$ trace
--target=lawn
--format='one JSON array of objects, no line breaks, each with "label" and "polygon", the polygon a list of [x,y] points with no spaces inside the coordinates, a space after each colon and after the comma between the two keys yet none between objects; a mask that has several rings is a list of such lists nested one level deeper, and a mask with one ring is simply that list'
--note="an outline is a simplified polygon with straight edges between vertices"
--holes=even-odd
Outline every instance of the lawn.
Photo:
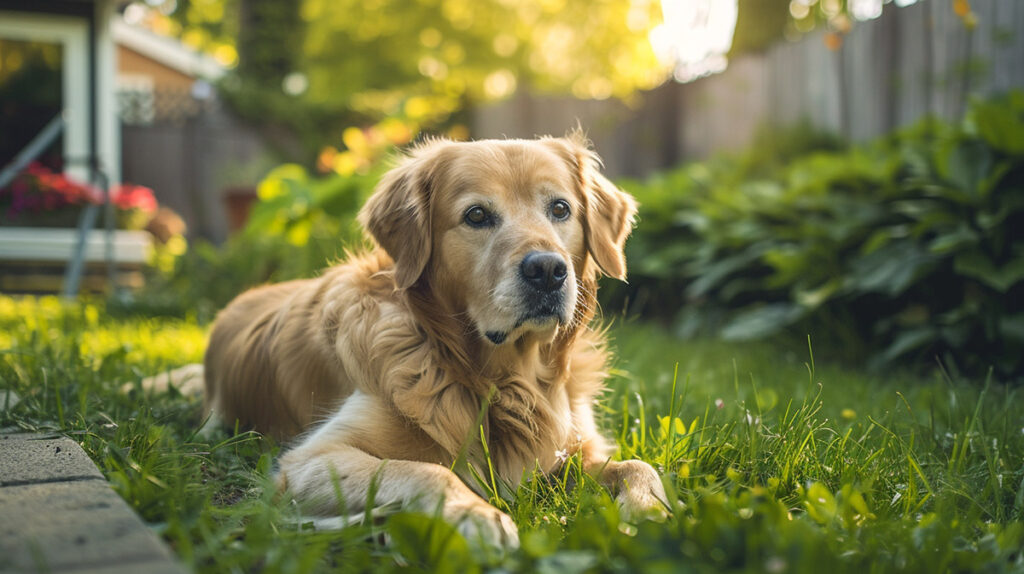
[{"label": "lawn", "polygon": [[889,572],[1024,571],[1024,405],[1019,390],[994,381],[962,380],[947,374],[869,373],[815,359],[812,346],[677,340],[653,326],[619,320],[609,329],[619,356],[601,410],[606,435],[616,437],[623,457],[644,459],[663,472],[675,514],[666,523],[623,524],[609,496],[571,461],[557,476],[531,476],[510,497],[493,502],[507,507],[521,529],[522,549],[506,555],[477,548],[431,517],[398,512],[373,518],[339,530],[317,531],[270,484],[278,445],[254,433],[223,433],[210,439],[196,436],[198,399],[171,392],[155,396],[119,391],[119,385],[176,365],[201,360],[206,327],[190,320],[111,316],[98,301],[66,305],[54,298],[0,298],[0,389],[15,391],[21,402],[9,407],[0,400],[0,429],[63,433],[80,442],[118,491],[171,545],[182,561],[197,571],[286,572],[390,570],[544,572],[619,571]]}]

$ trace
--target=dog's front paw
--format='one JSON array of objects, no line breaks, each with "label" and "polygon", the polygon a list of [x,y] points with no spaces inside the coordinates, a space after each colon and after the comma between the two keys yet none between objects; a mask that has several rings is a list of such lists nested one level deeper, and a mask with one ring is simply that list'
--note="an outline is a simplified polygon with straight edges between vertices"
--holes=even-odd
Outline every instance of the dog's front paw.
[{"label": "dog's front paw", "polygon": [[481,500],[468,503],[446,503],[443,514],[445,519],[451,524],[455,525],[457,530],[472,544],[480,544],[491,547],[511,550],[519,547],[519,538],[517,526],[508,515]]},{"label": "dog's front paw", "polygon": [[621,461],[618,469],[619,481],[616,500],[620,510],[620,516],[623,521],[634,523],[644,520],[650,520],[658,522],[664,522],[669,515],[665,490],[657,473],[648,463],[637,460]]}]

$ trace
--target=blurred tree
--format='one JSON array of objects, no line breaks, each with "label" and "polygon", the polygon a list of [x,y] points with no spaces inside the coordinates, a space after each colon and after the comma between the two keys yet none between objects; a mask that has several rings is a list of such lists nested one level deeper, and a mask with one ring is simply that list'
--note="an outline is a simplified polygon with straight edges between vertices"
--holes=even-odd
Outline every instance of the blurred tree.
[{"label": "blurred tree", "polygon": [[302,40],[305,26],[300,16],[299,3],[274,0],[237,0],[239,4],[239,19],[237,45],[239,56],[237,71],[239,75],[255,83],[271,86],[282,85],[286,77],[297,70],[302,56]]},{"label": "blurred tree", "polygon": [[239,14],[241,0],[162,0],[148,0],[144,2],[134,2],[125,9],[126,18],[141,20],[143,25],[161,34],[180,37],[186,45],[213,55],[223,65],[229,67],[237,65],[236,41],[238,37],[240,21]]},{"label": "blurred tree", "polygon": [[302,135],[308,153],[318,150],[324,142],[337,142],[345,125],[372,123],[384,117],[400,117],[415,126],[439,127],[453,122],[453,115],[473,102],[507,97],[524,85],[535,91],[571,93],[581,98],[629,98],[639,90],[651,89],[666,79],[666,66],[656,59],[646,36],[651,27],[660,20],[660,3],[656,0],[315,0],[280,2],[271,0],[178,0],[174,11],[160,4],[149,10],[150,26],[181,37],[187,43],[216,54],[222,62],[234,64],[237,49],[237,71],[223,87],[228,98],[242,113],[266,120],[276,118]]},{"label": "blurred tree", "polygon": [[[669,78],[671,65],[656,58],[647,34],[662,21],[662,0],[295,0],[148,0],[132,4],[147,9],[153,28],[182,37],[185,42],[213,53],[222,63],[238,66],[235,74],[221,88],[241,113],[296,131],[305,145],[302,159],[308,163],[329,143],[338,143],[346,126],[371,125],[386,117],[397,118],[415,130],[424,127],[437,130],[460,122],[458,114],[476,102],[504,98],[527,86],[532,91],[566,93],[589,99],[620,98],[631,101],[639,91],[653,88]],[[877,17],[884,0],[738,0],[739,13],[730,57],[768,47],[783,36],[795,37],[824,22],[837,46],[855,18]],[[955,8],[968,14],[967,0],[957,0]]]},{"label": "blurred tree", "polygon": [[441,122],[468,102],[506,97],[525,84],[535,91],[568,92],[583,98],[629,97],[638,90],[653,88],[665,79],[665,69],[654,56],[646,35],[658,14],[659,4],[644,0],[538,0],[533,2],[462,0],[304,0],[303,17],[309,24],[305,45],[305,60],[309,81],[308,100],[313,103],[349,107],[372,115],[401,114],[414,121]]},{"label": "blurred tree", "polygon": [[789,7],[791,0],[738,0],[738,14],[732,49],[729,57],[748,52],[764,50],[780,39],[783,35],[790,20]]}]

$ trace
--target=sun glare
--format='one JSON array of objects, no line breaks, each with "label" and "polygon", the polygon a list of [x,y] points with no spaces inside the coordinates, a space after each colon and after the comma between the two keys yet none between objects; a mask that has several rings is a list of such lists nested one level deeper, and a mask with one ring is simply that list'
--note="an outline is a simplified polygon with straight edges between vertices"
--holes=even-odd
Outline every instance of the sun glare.
[{"label": "sun glare", "polygon": [[688,82],[704,76],[724,71],[727,66],[726,52],[731,48],[738,10],[736,0],[662,0],[663,23],[654,27],[648,37],[658,58],[665,64],[674,67],[674,78],[680,82]]}]

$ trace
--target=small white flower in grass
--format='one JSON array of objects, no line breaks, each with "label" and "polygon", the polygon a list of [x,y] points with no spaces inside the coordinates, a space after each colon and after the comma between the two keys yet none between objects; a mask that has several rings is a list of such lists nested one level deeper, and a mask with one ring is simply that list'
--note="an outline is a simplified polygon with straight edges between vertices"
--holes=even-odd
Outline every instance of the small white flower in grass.
[{"label": "small white flower in grass", "polygon": [[725,407],[724,406],[724,400],[720,398],[717,398],[714,402],[716,409],[720,410]]},{"label": "small white flower in grass", "polygon": [[556,459],[563,464],[568,458],[568,453],[566,449],[556,450],[555,455]]}]

